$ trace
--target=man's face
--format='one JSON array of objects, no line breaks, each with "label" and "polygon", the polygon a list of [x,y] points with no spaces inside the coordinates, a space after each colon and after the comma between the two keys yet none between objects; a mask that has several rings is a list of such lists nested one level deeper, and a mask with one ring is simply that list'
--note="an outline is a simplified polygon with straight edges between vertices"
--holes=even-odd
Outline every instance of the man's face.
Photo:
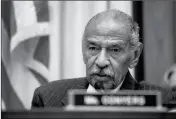
[{"label": "man's face", "polygon": [[121,82],[125,76],[131,63],[133,56],[132,50],[131,50],[129,42],[130,38],[130,32],[128,28],[123,24],[120,22],[115,22],[112,20],[108,20],[110,21],[105,21],[98,24],[96,24],[92,23],[92,24],[88,26],[85,32],[83,43],[83,55],[84,61],[86,65],[86,73],[88,82],[97,89],[115,89]]}]

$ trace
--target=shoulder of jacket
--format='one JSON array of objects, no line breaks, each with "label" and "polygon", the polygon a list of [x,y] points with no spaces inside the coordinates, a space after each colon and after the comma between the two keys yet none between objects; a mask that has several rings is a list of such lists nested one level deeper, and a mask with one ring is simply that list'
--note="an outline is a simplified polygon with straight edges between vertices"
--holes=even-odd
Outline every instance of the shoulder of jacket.
[{"label": "shoulder of jacket", "polygon": [[40,86],[36,88],[35,92],[42,93],[44,93],[56,90],[61,90],[66,87],[69,86],[73,85],[77,83],[81,83],[87,79],[84,77],[79,77],[81,78],[77,78],[63,79],[49,82],[46,84]]}]

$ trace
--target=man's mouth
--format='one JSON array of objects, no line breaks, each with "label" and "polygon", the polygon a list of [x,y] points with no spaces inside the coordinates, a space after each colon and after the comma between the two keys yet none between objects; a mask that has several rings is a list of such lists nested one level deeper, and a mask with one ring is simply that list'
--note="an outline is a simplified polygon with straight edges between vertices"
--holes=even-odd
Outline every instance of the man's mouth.
[{"label": "man's mouth", "polygon": [[99,75],[99,74],[96,76],[101,77],[110,77],[107,75]]},{"label": "man's mouth", "polygon": [[108,75],[103,75],[97,74],[92,76],[94,77],[94,78],[99,81],[108,81],[111,77],[112,79],[112,77]]}]

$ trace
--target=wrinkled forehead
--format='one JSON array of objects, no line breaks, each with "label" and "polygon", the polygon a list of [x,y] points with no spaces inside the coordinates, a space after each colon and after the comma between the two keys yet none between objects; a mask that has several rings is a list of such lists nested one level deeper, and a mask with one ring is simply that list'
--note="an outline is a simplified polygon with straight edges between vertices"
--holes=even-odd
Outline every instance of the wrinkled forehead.
[{"label": "wrinkled forehead", "polygon": [[93,36],[86,38],[86,40],[88,44],[97,45],[103,47],[113,47],[111,46],[115,47],[120,46],[122,48],[124,48],[128,46],[128,42],[127,42],[119,37],[115,37],[103,36]]},{"label": "wrinkled forehead", "polygon": [[116,40],[119,40],[117,39],[124,40],[126,42],[130,40],[131,36],[131,31],[130,27],[127,22],[124,22],[124,21],[120,19],[121,20],[115,20],[111,18],[105,18],[103,19],[96,19],[91,21],[87,26],[84,33],[84,37],[88,38],[93,36],[97,36],[112,37],[112,38],[116,37],[115,41]]}]

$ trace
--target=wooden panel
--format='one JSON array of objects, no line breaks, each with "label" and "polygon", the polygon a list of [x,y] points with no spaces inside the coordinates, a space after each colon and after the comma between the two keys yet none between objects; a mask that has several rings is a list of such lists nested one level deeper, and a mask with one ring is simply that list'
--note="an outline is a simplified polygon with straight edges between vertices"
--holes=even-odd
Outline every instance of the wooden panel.
[{"label": "wooden panel", "polygon": [[174,1],[146,1],[145,0],[143,9],[144,11],[144,53],[145,73],[145,78],[148,82],[159,85],[163,85],[163,80],[164,72],[173,64],[174,60],[174,44],[174,21]]}]

